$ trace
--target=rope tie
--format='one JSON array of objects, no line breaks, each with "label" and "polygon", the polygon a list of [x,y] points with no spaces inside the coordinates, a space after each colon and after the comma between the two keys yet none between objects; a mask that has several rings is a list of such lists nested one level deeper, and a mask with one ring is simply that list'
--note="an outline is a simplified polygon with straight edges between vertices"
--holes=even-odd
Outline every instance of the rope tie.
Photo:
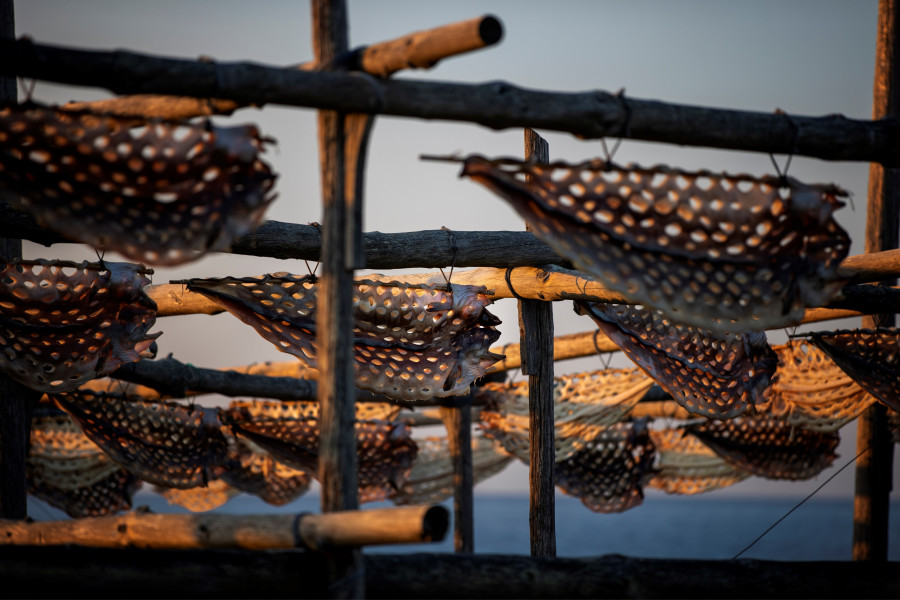
[{"label": "rope tie", "polygon": [[507,267],[504,277],[509,290],[514,297],[519,300],[527,300],[527,298],[521,296],[515,291],[511,282],[511,273],[514,267]]}]

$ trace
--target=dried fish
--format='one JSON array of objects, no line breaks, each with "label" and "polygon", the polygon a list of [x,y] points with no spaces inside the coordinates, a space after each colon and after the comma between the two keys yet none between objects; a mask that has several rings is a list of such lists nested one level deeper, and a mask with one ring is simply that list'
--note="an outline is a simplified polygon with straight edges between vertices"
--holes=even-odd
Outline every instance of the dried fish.
[{"label": "dried fish", "polygon": [[768,345],[764,332],[721,333],[676,323],[664,316],[660,311],[638,306],[575,301],[575,311],[589,316],[633,361],[647,372],[678,403],[692,413],[718,419],[728,419],[744,413],[748,408],[765,402],[764,392],[774,379],[777,367],[777,357]]},{"label": "dried fish", "polygon": [[573,165],[562,163],[541,164],[511,160],[489,160],[476,155],[465,159],[462,173],[499,194],[532,225],[534,234],[605,285],[624,293],[632,303],[657,308],[673,321],[717,331],[761,330],[798,323],[806,307],[824,305],[843,284],[836,269],[849,250],[849,235],[831,218],[845,192],[834,186],[807,185],[793,179],[683,171],[662,166],[646,169],[634,166],[623,167],[597,160]]},{"label": "dried fish", "polygon": [[900,411],[900,329],[894,328],[844,330],[828,332],[817,332],[808,334],[809,341],[823,351],[845,372],[865,390],[894,411]]},{"label": "dried fish", "polygon": [[275,196],[271,191],[276,177],[258,155],[267,142],[254,126],[221,127],[200,124],[146,121],[80,111],[68,111],[31,103],[0,108],[0,186],[17,193],[9,199],[13,207],[32,214],[40,224],[74,241],[121,253],[129,259],[155,265],[176,265],[195,260],[205,253],[229,247],[234,240],[256,228]]},{"label": "dried fish", "polygon": [[165,487],[190,488],[204,485],[210,480],[215,478],[223,467],[228,451],[228,444],[220,423],[217,410],[196,406],[187,407],[173,402],[155,402],[132,398],[122,394],[98,393],[83,390],[78,392],[52,396],[57,405],[69,414],[87,436],[124,468],[144,481]]},{"label": "dried fish", "polygon": [[27,387],[43,392],[58,393],[74,390],[87,381],[112,372],[123,364],[136,361],[147,354],[153,342],[161,333],[148,334],[156,319],[156,305],[142,290],[150,282],[146,275],[150,273],[140,265],[125,263],[76,263],[67,261],[17,260],[1,265],[0,282],[0,369]]},{"label": "dried fish", "polygon": [[[448,287],[362,280],[357,282],[353,305],[356,384],[359,388],[410,401],[463,394],[467,392],[471,383],[502,357],[488,351],[501,333],[494,328],[500,321],[486,309],[490,301],[480,288],[458,285]],[[263,337],[284,352],[294,355],[309,366],[316,366],[316,281],[314,277],[278,273],[259,277],[239,278],[195,279],[183,281],[190,290],[208,297],[252,327]]]}]

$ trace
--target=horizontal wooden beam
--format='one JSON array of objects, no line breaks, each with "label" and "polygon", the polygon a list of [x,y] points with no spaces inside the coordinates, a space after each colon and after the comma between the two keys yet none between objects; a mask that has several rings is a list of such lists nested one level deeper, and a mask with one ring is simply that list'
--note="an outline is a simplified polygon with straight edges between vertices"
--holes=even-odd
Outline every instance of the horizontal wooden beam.
[{"label": "horizontal wooden beam", "polygon": [[[398,554],[364,553],[367,598],[580,598],[721,597],[896,598],[900,587],[900,563],[854,561],[679,560],[618,556],[536,559],[520,555],[432,553]],[[329,597],[323,574],[323,557],[318,553],[290,551],[179,550],[159,551],[134,548],[103,548],[28,546],[0,546],[0,578],[10,590],[20,589],[35,597],[70,597],[76,589],[79,596],[98,598],[120,598],[124,595],[148,597],[242,597],[297,598],[299,581],[305,597]]]},{"label": "horizontal wooden beam", "polygon": [[[390,40],[356,48],[340,56],[332,64],[324,66],[324,70],[356,70],[382,77],[386,77],[404,69],[429,69],[444,59],[487,47],[501,41],[503,30],[501,22],[491,14],[418,32]],[[137,94],[90,102],[70,102],[63,106],[68,110],[88,110],[129,117],[182,120],[200,116],[229,115],[238,109],[254,105],[223,99],[203,99],[180,96],[149,94]],[[314,70],[318,67],[313,61],[291,67],[300,70]]]},{"label": "horizontal wooden beam", "polygon": [[602,91],[553,92],[524,89],[503,81],[472,84],[401,80],[381,80],[362,73],[304,71],[245,62],[222,63],[209,61],[171,59],[125,51],[93,51],[38,44],[29,39],[0,43],[0,75],[27,77],[73,85],[105,88],[117,94],[160,94],[222,99],[251,104],[274,104],[416,118],[477,123],[495,129],[531,127],[535,129],[568,132],[583,138],[619,137],[672,144],[817,157],[828,160],[878,162],[888,166],[900,166],[900,123],[896,120],[856,120],[837,115],[816,117],[710,108],[631,98]]},{"label": "horizontal wooden beam", "polygon": [[295,515],[157,514],[130,512],[121,515],[73,520],[36,522],[32,521],[0,520],[0,545],[31,545],[54,546],[72,544],[93,548],[223,549],[267,550],[289,548],[303,548],[320,551],[341,548],[377,545],[422,543],[442,540],[448,527],[449,513],[444,507],[436,505],[419,506]]},{"label": "horizontal wooden beam", "polygon": [[[628,303],[629,299],[619,292],[605,288],[597,281],[580,272],[549,265],[543,268],[525,267],[502,269],[486,267],[475,269],[454,271],[452,284],[484,286],[488,297],[494,300],[510,298],[523,298],[549,301],[576,300],[603,302]],[[826,308],[840,311],[835,313],[818,310],[810,318],[825,320],[855,315],[847,313],[868,314],[880,312],[900,312],[900,290],[866,285],[855,285],[844,287],[840,295]],[[189,314],[216,314],[223,311],[218,305],[200,294],[187,290],[183,284],[158,284],[146,288],[148,295],[157,302],[159,317]],[[398,276],[378,275],[367,275],[360,278],[390,281],[398,278],[409,284],[443,283],[443,275],[439,273],[421,273]]]},{"label": "horizontal wooden beam", "polygon": [[[570,262],[529,231],[453,231],[443,229],[393,233],[369,232],[364,234],[365,260],[369,269],[437,268],[452,265],[459,267],[516,267],[554,264],[566,266]],[[321,231],[318,226],[267,220],[254,232],[238,239],[227,252],[237,254],[284,259],[319,260],[321,251]],[[876,253],[848,256],[841,265],[840,274],[853,283],[875,282],[900,277],[900,248]],[[34,218],[0,202],[0,237],[16,237],[46,246],[61,243],[70,243],[67,239],[38,225]]]}]

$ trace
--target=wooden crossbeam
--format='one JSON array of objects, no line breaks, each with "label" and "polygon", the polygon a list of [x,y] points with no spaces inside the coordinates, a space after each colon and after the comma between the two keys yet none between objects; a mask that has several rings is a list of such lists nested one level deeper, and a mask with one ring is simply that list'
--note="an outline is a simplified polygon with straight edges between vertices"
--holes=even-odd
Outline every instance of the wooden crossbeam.
[{"label": "wooden crossbeam", "polygon": [[857,120],[838,115],[815,117],[711,108],[639,99],[602,91],[556,92],[530,90],[501,81],[473,84],[402,80],[381,80],[354,73],[305,71],[243,62],[218,62],[170,59],[127,51],[91,51],[41,44],[26,39],[0,43],[0,75],[28,77],[65,84],[104,88],[118,94],[160,94],[234,100],[239,103],[271,104],[417,118],[477,123],[494,129],[530,127],[536,129],[568,132],[583,138],[616,137],[682,145],[814,157],[829,160],[877,162],[889,166],[900,165],[900,123],[896,120]]}]

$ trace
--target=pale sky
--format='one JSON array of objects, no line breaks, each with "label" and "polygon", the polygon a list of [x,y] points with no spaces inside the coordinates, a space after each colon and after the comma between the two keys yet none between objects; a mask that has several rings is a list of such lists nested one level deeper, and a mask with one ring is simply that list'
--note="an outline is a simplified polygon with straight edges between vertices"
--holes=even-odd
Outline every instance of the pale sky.
[{"label": "pale sky", "polygon": [[[869,118],[871,111],[877,1],[761,0],[750,2],[713,0],[651,1],[620,0],[545,2],[521,0],[379,1],[349,0],[350,45],[357,46],[490,13],[502,20],[505,36],[498,46],[443,62],[431,71],[408,71],[397,77],[480,83],[498,79],[529,88],[564,91],[624,90],[629,97],[707,106],[812,116],[840,113],[853,118]],[[220,61],[246,60],[278,66],[311,60],[309,5],[299,1],[169,0],[151,2],[30,0],[16,2],[17,35],[31,35],[37,42],[97,49],[123,49],[189,59],[205,55]],[[459,179],[457,165],[419,161],[419,154],[480,153],[489,156],[522,156],[522,130],[497,132],[474,125],[379,117],[372,135],[367,172],[365,226],[366,231],[402,232],[445,227],[457,230],[522,230],[525,224],[503,201],[471,181]],[[321,221],[314,111],[305,109],[270,107],[242,110],[225,122],[253,122],[279,143],[266,157],[278,174],[279,197],[266,216],[271,219],[302,223]],[[269,360],[291,360],[235,319],[224,315],[159,319],[159,352],[204,367],[234,366]],[[774,170],[767,155],[625,141],[617,152],[616,161],[771,175]],[[808,182],[835,183],[852,192],[855,208],[843,208],[836,217],[854,239],[851,254],[862,253],[868,165],[837,163],[796,157],[789,174]],[[176,269],[156,269],[155,283],[190,277],[246,276],[278,271],[306,273],[304,262],[219,255]],[[540,132],[549,141],[551,158],[575,162],[603,155],[600,141],[580,141],[567,134]],[[831,469],[815,480],[796,483],[770,482],[754,478],[718,494],[807,494],[831,473]],[[46,104],[106,97],[105,91],[37,83],[33,98]],[[67,245],[46,249],[26,243],[25,258],[96,259],[88,247]],[[570,305],[555,304],[556,335],[593,329],[588,318],[574,315]],[[515,302],[505,299],[491,309],[503,320],[501,344],[516,340]],[[525,467],[515,467],[483,486],[487,489],[527,490]],[[852,467],[823,489],[823,495],[846,497],[852,493]],[[556,363],[558,374],[601,368],[598,358]],[[854,455],[855,424],[843,429],[838,467]],[[782,344],[784,335],[774,331],[769,341]],[[628,364],[619,356],[612,366]]]}]

